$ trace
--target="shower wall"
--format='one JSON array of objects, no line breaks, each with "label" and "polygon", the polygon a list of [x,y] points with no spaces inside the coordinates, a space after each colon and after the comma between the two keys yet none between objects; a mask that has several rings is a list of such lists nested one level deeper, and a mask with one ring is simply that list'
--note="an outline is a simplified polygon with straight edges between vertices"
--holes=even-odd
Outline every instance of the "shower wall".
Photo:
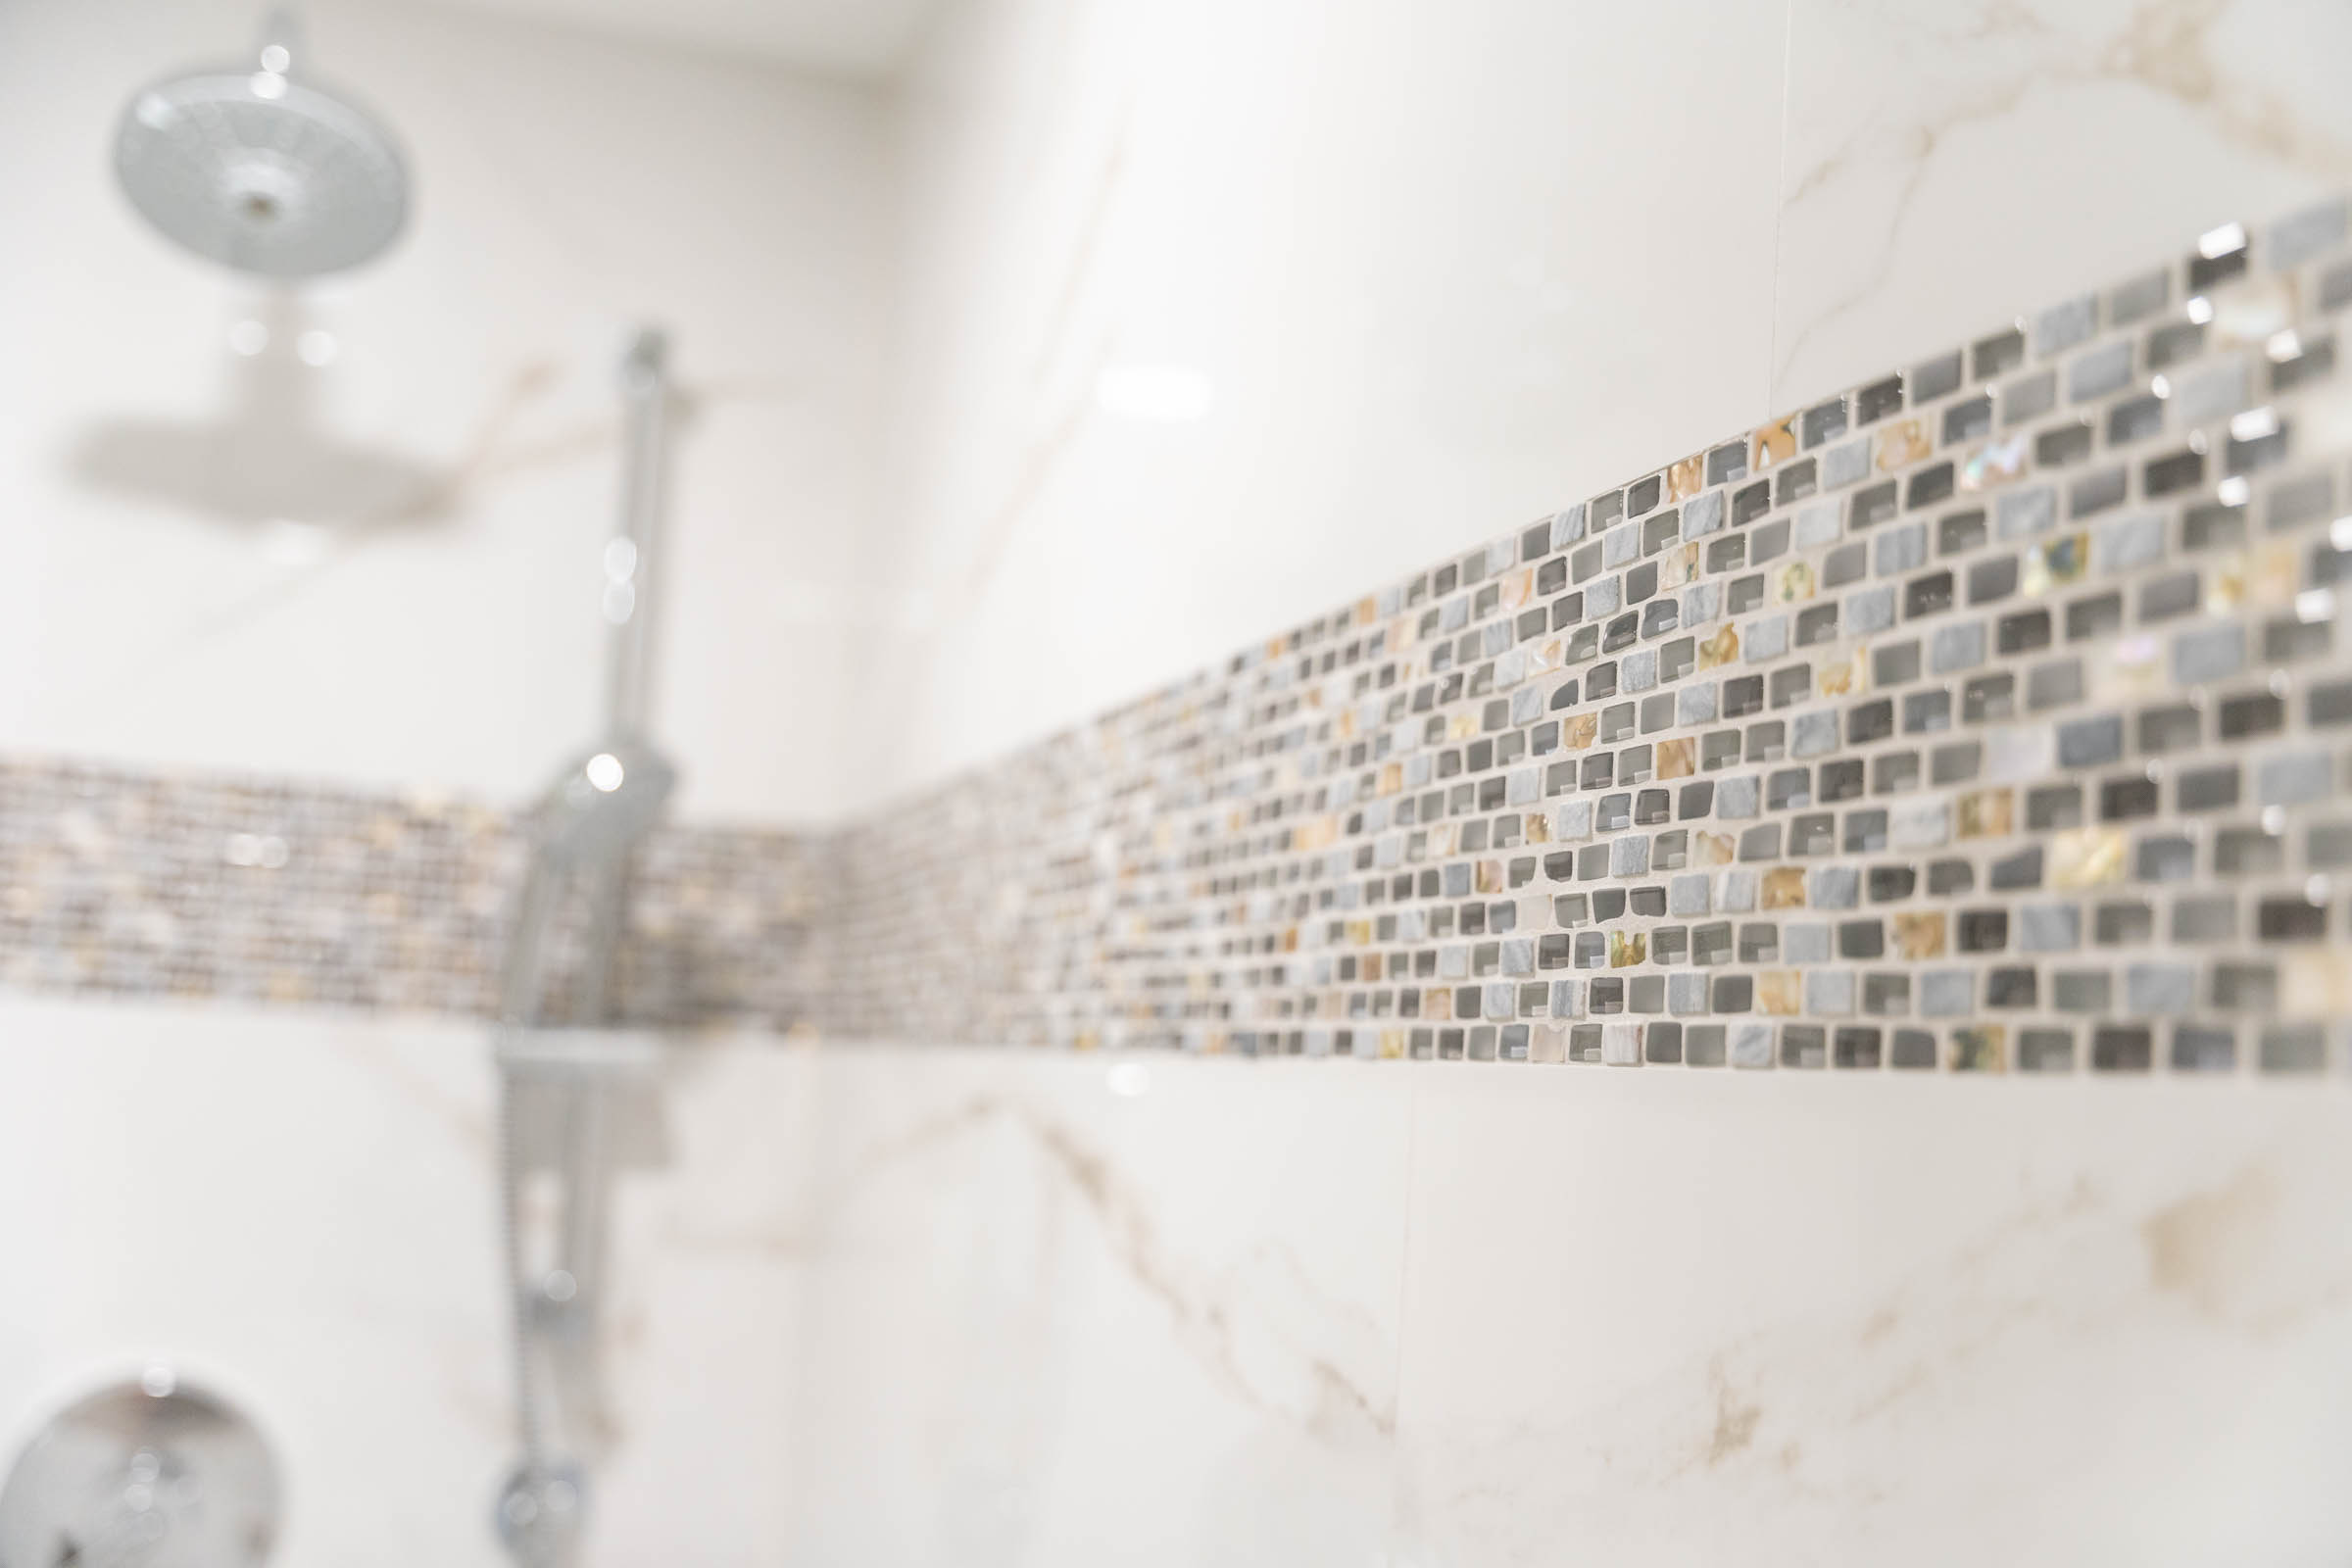
[{"label": "shower wall", "polygon": [[[262,7],[239,0],[5,0],[0,17],[0,1465],[70,1396],[158,1357],[232,1396],[268,1434],[288,1484],[280,1561],[497,1564],[490,1508],[513,1446],[485,1005],[519,849],[511,814],[596,732],[601,697],[600,546],[615,522],[617,350],[641,316],[673,329],[682,397],[658,677],[662,736],[685,773],[680,815],[644,865],[624,988],[639,1022],[794,1021],[808,902],[803,824],[839,816],[852,780],[823,766],[847,717],[856,539],[867,528],[893,230],[889,104],[875,88],[403,0],[305,0],[318,67],[378,110],[405,139],[418,184],[415,228],[379,267],[278,298],[205,269],[145,229],[114,188],[106,159],[114,119],[143,80],[249,49]],[[768,1034],[728,1053],[716,1042],[663,1085],[660,1142],[623,1181],[614,1313],[613,1404],[596,1509],[609,1561],[773,1562],[792,1452],[791,1294],[758,1222],[793,1091]]]},{"label": "shower wall", "polygon": [[[10,1464],[47,1413],[96,1381],[163,1360],[234,1399],[261,1424],[285,1478],[286,1512],[274,1561],[392,1568],[424,1562],[485,1568],[508,1562],[491,1527],[495,1490],[512,1458],[511,1367],[497,1226],[496,1084],[478,1025],[428,1017],[0,997],[0,1245],[15,1288],[0,1304],[0,1450]],[[785,1561],[809,1445],[822,1442],[798,1393],[805,1288],[786,1266],[807,1214],[798,1164],[824,1142],[805,1057],[764,1037],[713,1038],[670,1054],[653,1087],[659,1133],[624,1152],[614,1202],[603,1449],[596,1469],[597,1563]]]},{"label": "shower wall", "polygon": [[[1980,383],[1903,385],[1900,411],[1863,395],[2036,317],[1981,381],[2069,374],[2099,343],[2037,339],[2040,310],[2092,292],[2087,319],[2133,345],[2127,284],[2351,180],[2341,8],[2239,5],[1762,6],[960,0],[893,95],[524,25],[335,0],[313,14],[328,64],[412,138],[422,219],[381,273],[275,303],[191,270],[136,228],[103,177],[108,119],[135,80],[235,47],[241,8],[22,0],[0,9],[0,1448],[98,1370],[168,1355],[256,1411],[291,1478],[288,1560],[490,1562],[484,1513],[507,1446],[481,982],[514,851],[509,808],[593,728],[595,544],[610,520],[612,329],[654,308],[678,327],[695,418],[681,453],[663,734],[684,754],[687,822],[657,847],[641,910],[648,1022],[831,1020],[823,1045],[767,1033],[672,1038],[655,1097],[659,1133],[622,1180],[597,1562],[2324,1561],[2352,1528],[2327,1461],[2348,1442],[2344,1075],[2092,1073],[2087,1024],[2066,1065],[1938,1015],[1932,1072],[1654,1070],[1629,1014],[1520,1017],[1498,975],[1432,976],[1460,1054],[1644,1058],[1639,1069],[1234,1059],[1240,1051],[1331,1051],[1352,1022],[1120,1033],[1128,1003],[1222,998],[1380,1005],[1359,966],[1314,987],[1265,983],[1247,897],[1215,889],[1138,909],[1120,856],[1250,853],[1264,800],[1154,797],[1185,755],[1278,732],[1206,722],[1186,692],[1240,708],[1282,701],[1237,654],[1298,633],[1320,653],[1543,573],[1597,533],[1593,504],[1652,477],[1726,525],[1671,550],[1838,502],[1976,450],[1946,419]],[[183,454],[192,424],[235,427],[306,488],[250,494]],[[1808,461],[1893,465],[1733,527],[1740,489]],[[2116,562],[2070,527],[2010,542],[2086,601]],[[1488,935],[1368,944],[1389,960],[1486,962]],[[2241,574],[2248,625],[2291,614],[2301,578]],[[1455,906],[1518,873],[1457,836]],[[1348,1055],[1455,1054],[1391,1019]],[[2296,424],[2296,463],[2341,456],[2341,433]],[[2110,466],[2059,447],[2046,477],[2071,486]]]},{"label": "shower wall", "polygon": [[956,0],[908,84],[906,382],[873,578],[884,594],[863,743],[869,777],[900,791],[1082,719],[1469,545],[1885,370],[1993,330],[2015,313],[2144,266],[2225,220],[2281,213],[2352,182],[2352,114],[2323,66],[2352,43],[2343,8],[2293,0],[1923,6],[1887,0],[1550,6],[1485,0],[1435,8],[1409,0]]},{"label": "shower wall", "polygon": [[[1652,562],[1637,523],[1603,546],[1577,509],[1697,458],[1697,496],[1732,482],[1705,455],[1734,445],[1747,484],[1860,450],[1871,483],[1786,496],[1788,521],[1827,498],[1842,545],[1851,493],[1961,457],[1936,375],[1905,384],[1899,416],[1850,395],[2025,324],[2023,382],[2094,344],[2037,331],[2043,310],[2089,296],[2098,330],[2135,330],[2109,291],[2163,266],[2177,311],[2200,234],[2291,212],[2352,183],[2352,122],[2318,63],[2352,42],[2341,8],[2289,4],[1616,6],[979,4],[955,6],[910,98],[908,377],[875,578],[899,601],[866,752],[900,800],[854,831],[836,995],[869,1033],[1103,1046],[1136,1039],[1262,1051],[1526,1052],[1625,1068],[1201,1061],[1187,1054],[922,1057],[872,1104],[894,1127],[850,1161],[836,1250],[812,1259],[840,1365],[866,1343],[977,1348],[834,1385],[839,1487],[879,1504],[902,1456],[927,1480],[911,1506],[841,1508],[811,1527],[837,1557],[1008,1561],[2207,1562],[2325,1558],[2349,1528],[2305,1457],[2332,1446],[2352,1232],[2327,1193],[2345,1126],[2342,964],[2340,883],[2291,1039],[2266,1040],[2258,993],[2235,994],[2233,1072],[2170,999],[2194,961],[2116,962],[2108,1041],[2077,1015],[2061,1064],[2043,1015],[1957,971],[1994,962],[1950,925],[1933,1018],[1844,1012],[1829,919],[1790,903],[1736,911],[1776,945],[1745,1013],[1549,1013],[1554,986],[1660,980],[1647,917],[1578,930],[1547,895],[1668,884],[1633,865],[1679,817],[1531,845],[1611,792],[1511,803],[1521,767],[1480,766],[1503,795],[1432,830],[1516,828],[1518,844],[1432,849],[1401,905],[1282,913],[1282,896],[1395,889],[1404,767],[1544,716],[1447,694],[1473,730],[1406,744],[1359,770],[1391,716],[1352,681],[1495,623],[1520,575],[1600,544],[1599,584]],[[2137,462],[2127,507],[2002,542],[2068,601],[2142,586],[2077,532],[2150,510]],[[2295,560],[2260,593],[2288,622],[2326,516],[2268,497],[2248,525]],[[1688,790],[1643,746],[1688,736],[1682,713],[1605,749],[1654,794]],[[1753,1073],[1668,1068],[1667,1044],[1743,1049]],[[1515,882],[1519,862],[1599,851],[1591,880]],[[2220,892],[2214,833],[2189,887],[2132,881],[2131,902]],[[2334,412],[2296,458],[2346,493]],[[1295,728],[1344,759],[1325,780],[1285,774]],[[1875,843],[1858,852],[1917,871],[1978,852]],[[1053,1239],[988,1273],[970,1255],[1031,1223]],[[1805,673],[1801,701],[1740,723],[1864,704]],[[1515,930],[1401,929],[1445,902]],[[2129,786],[2082,819],[2102,850],[2133,808]],[[2009,968],[2104,970],[2110,956],[2034,953]],[[1852,424],[1807,448],[1799,415],[1832,404]],[[2093,373],[2064,391],[2115,439]],[[1920,453],[1876,437],[1923,413],[1933,418]],[[1759,621],[1820,609],[1811,589],[1748,611]],[[2249,407],[2282,383],[2243,345]],[[1897,547],[1832,597],[1883,590]],[[1302,658],[1357,661],[1285,685]],[[1503,973],[1505,935],[1544,974]]]},{"label": "shower wall", "polygon": [[0,751],[284,774],[510,802],[534,792],[599,724],[601,544],[615,521],[616,357],[624,325],[644,315],[674,330],[686,411],[676,452],[657,704],[691,815],[788,823],[832,818],[858,798],[847,775],[823,765],[847,723],[857,541],[867,533],[892,232],[888,102],[872,88],[424,5],[327,0],[302,7],[317,66],[381,112],[406,141],[418,183],[414,229],[379,266],[276,298],[182,256],[140,223],[108,175],[113,120],[143,80],[248,50],[261,8],[238,0],[15,0],[0,9],[0,207],[16,216],[0,233],[0,475],[9,569],[0,575]]},{"label": "shower wall", "polygon": [[[2352,1437],[2352,1239],[2340,1201],[2352,1165],[2343,1095],[2262,1082],[1947,1080],[1519,1069],[858,1046],[789,1049],[753,1037],[673,1049],[660,1083],[663,1142],[623,1172],[616,1200],[608,1455],[597,1471],[595,1563],[1045,1565],[1647,1563],[2330,1562],[2352,1528],[2335,1462]],[[39,1414],[96,1373],[170,1355],[254,1411],[287,1470],[286,1562],[494,1564],[488,1499],[508,1453],[487,1067],[475,1029],[274,1010],[0,1000],[0,1235],[22,1288],[0,1296],[0,1441],[12,1451]]]}]

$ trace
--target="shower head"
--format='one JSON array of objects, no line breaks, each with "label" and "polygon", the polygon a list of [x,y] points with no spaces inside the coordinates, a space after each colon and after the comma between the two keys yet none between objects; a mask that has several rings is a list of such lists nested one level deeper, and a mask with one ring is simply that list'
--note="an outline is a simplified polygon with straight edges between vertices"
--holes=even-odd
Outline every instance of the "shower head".
[{"label": "shower head", "polygon": [[286,280],[345,270],[374,258],[397,238],[407,216],[407,175],[397,145],[376,120],[295,73],[297,40],[289,15],[273,12],[254,68],[229,67],[172,77],[140,91],[123,114],[114,150],[117,174],[133,205],[156,228],[189,250],[239,270]]}]

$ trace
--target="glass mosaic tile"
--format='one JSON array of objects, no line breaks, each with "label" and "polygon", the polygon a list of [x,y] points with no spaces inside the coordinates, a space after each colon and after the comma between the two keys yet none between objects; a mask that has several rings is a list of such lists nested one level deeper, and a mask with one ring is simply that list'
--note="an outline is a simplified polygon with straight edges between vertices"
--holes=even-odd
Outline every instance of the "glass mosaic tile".
[{"label": "glass mosaic tile", "polygon": [[[0,984],[26,990],[414,1010],[490,1017],[510,899],[523,872],[526,840],[516,818],[470,803],[382,796],[281,779],[164,775],[43,760],[0,760]],[[724,1019],[787,1026],[807,1018],[814,990],[811,930],[825,849],[794,834],[677,828],[658,829],[636,864],[616,984],[619,1022],[685,1026]],[[557,931],[550,995],[561,997],[584,937],[584,921]]]},{"label": "glass mosaic tile", "polygon": [[[2337,371],[2338,313],[2352,306],[2352,239],[2338,202],[2147,269],[1697,451],[1245,649],[1220,664],[831,836],[667,829],[638,866],[620,986],[628,1021],[810,1023],[851,1036],[1730,1072],[2342,1074],[2352,1049],[2352,652],[2335,631],[2352,550],[2352,382]],[[24,759],[0,764],[0,983],[33,989],[487,1013],[522,837],[506,813],[263,779],[181,778]]]},{"label": "glass mosaic tile", "polygon": [[2352,652],[2338,640],[2336,596],[2352,569],[2352,389],[2335,370],[2336,313],[2352,305],[2342,202],[2183,254],[1708,447],[1400,585],[1376,592],[841,835],[825,930],[825,1020],[842,1033],[1070,1045],[1725,1070],[2114,1074],[2342,1071],[2352,1011]]}]

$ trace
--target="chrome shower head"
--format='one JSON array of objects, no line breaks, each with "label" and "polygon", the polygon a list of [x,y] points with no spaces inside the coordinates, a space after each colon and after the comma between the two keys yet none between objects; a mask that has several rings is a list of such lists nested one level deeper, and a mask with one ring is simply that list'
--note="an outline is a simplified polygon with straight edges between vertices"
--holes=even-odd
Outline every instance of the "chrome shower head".
[{"label": "chrome shower head", "polygon": [[241,271],[289,280],[341,270],[372,259],[391,244],[406,222],[408,179],[398,146],[374,119],[295,73],[297,39],[290,17],[282,10],[271,14],[254,69],[230,67],[172,77],[139,92],[123,115],[115,146],[115,171],[130,201],[153,225],[185,248]]}]

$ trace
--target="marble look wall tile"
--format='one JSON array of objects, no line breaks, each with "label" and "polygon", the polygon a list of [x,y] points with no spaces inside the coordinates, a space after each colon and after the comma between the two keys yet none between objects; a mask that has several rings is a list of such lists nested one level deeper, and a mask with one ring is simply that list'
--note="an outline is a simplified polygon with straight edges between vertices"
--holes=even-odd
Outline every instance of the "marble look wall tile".
[{"label": "marble look wall tile", "polygon": [[[1001,0],[948,6],[907,90],[919,203],[910,209],[907,413],[874,568],[894,629],[863,666],[877,684],[860,785],[900,796],[1152,688],[1367,583],[1395,576],[1580,489],[1672,463],[1764,415],[1784,7],[1697,0],[1579,8],[1462,0],[1437,15],[1415,0],[1283,0],[1203,6],[1181,0],[1089,0],[1058,10]],[[1174,366],[1214,389],[1198,419],[1156,421],[1097,393],[1102,370]]]},{"label": "marble look wall tile", "polygon": [[812,1311],[798,1352],[794,1539],[810,1561],[1244,1563],[1377,1562],[1384,1544],[1391,1471],[1411,1087],[1403,1077],[1289,1063],[1241,1094],[1218,1062],[890,1050],[821,1053],[812,1084],[828,1127],[807,1152],[789,1266]]},{"label": "marble look wall tile", "polygon": [[[2352,1241],[2338,1198],[2352,1172],[2352,1102],[2265,1084],[1917,1083],[1285,1062],[893,1047],[788,1047],[748,1036],[665,1048],[652,1125],[617,1185],[606,1347],[611,1440],[597,1461],[591,1562],[1002,1564],[1657,1562],[2319,1561],[2352,1526],[2330,1466],[2352,1435]],[[170,1355],[248,1404],[277,1446],[292,1499],[285,1550],[333,1562],[495,1564],[485,1503],[510,1450],[486,1043],[473,1028],[115,1004],[0,1002],[0,1232],[12,1277],[45,1282],[0,1298],[0,1440],[12,1448],[55,1402],[92,1375]]]},{"label": "marble look wall tile", "polygon": [[[221,1008],[0,1000],[0,1247],[10,1278],[42,1282],[0,1298],[0,1466],[51,1409],[91,1381],[166,1357],[243,1403],[272,1444],[287,1486],[285,1558],[388,1568],[423,1562],[493,1568],[508,1561],[490,1532],[491,1502],[514,1453],[507,1318],[497,1238],[496,1090],[485,1032],[469,1025]],[[789,1560],[793,1423],[801,1418],[803,1287],[783,1257],[791,1239],[775,1220],[822,1112],[805,1056],[726,1039],[672,1046],[651,1112],[655,1135],[636,1148],[617,1183],[606,1339],[609,1439],[595,1462],[593,1565],[667,1560],[745,1564]]]},{"label": "marble look wall tile", "polygon": [[[744,1036],[668,1044],[616,1188],[605,1333],[607,1443],[594,1459],[591,1563],[1169,1564],[1379,1562],[1390,1512],[1414,1080],[1404,1073],[1267,1063],[1241,1094],[1232,1063],[1015,1052],[796,1047]],[[495,1564],[488,1504],[512,1451],[487,1041],[476,1028],[179,1006],[0,1000],[0,1240],[11,1278],[45,1282],[0,1298],[0,1465],[57,1401],[94,1376],[171,1356],[247,1404],[276,1446],[292,1501],[283,1549],[306,1562]]]},{"label": "marble look wall tile", "polygon": [[2089,279],[2116,278],[2246,213],[2284,212],[2352,183],[2352,111],[2327,65],[2352,49],[2352,13],[2284,0],[2172,5],[2114,0],[1920,6],[1897,0],[1797,0],[1791,9],[1772,394],[1775,409],[1793,408],[1838,386],[2000,328],[2025,302],[2055,300]]},{"label": "marble look wall tile", "polygon": [[0,999],[0,1266],[15,1286],[0,1295],[0,1464],[8,1464],[50,1410],[91,1385],[165,1358],[242,1404],[273,1446],[285,1484],[284,1559],[392,1568],[423,1562],[494,1568],[503,1560],[485,1527],[496,1479],[509,1457],[503,1298],[497,1284],[490,1068],[478,1032],[288,1014]]},{"label": "marble look wall tile", "polygon": [[[1981,1091],[1918,1097],[1883,1081],[1825,1098],[1790,1099],[1785,1080],[1735,1105],[1736,1085],[1677,1080],[1666,1096],[1636,1096],[1615,1076],[1527,1095],[1521,1076],[1466,1070],[1429,1074],[1417,1108],[1400,1410],[1397,1562],[1436,1566],[1530,1561],[1813,1563],[2316,1560],[2352,1532],[2352,1501],[2320,1469],[2352,1436],[2352,1236],[2341,1215],[2352,1109],[2343,1101],[2157,1085],[2106,1101],[2079,1083],[2014,1099]],[[1499,1192],[1547,1194],[1542,1221],[1490,1201]]]}]

